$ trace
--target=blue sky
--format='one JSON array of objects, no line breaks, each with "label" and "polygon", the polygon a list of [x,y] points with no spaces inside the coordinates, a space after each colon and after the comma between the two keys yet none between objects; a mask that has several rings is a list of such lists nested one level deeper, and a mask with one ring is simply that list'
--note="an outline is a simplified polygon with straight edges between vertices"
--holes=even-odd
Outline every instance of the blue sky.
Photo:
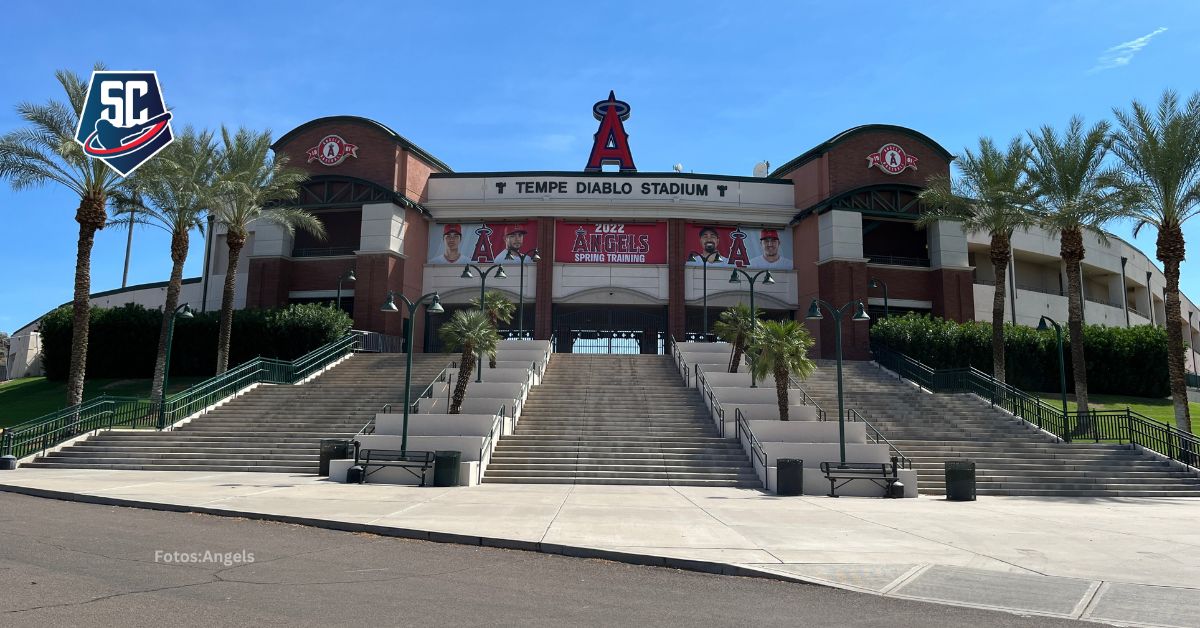
[{"label": "blue sky", "polygon": [[[972,2],[538,3],[455,3],[455,10],[397,2],[214,2],[146,9],[144,3],[17,3],[5,9],[6,23],[38,26],[5,31],[9,60],[0,67],[0,133],[17,127],[16,102],[61,97],[52,72],[63,67],[86,75],[96,60],[114,69],[156,69],[177,124],[249,126],[281,134],[311,118],[352,113],[382,121],[459,171],[583,169],[596,125],[589,108],[612,89],[633,108],[626,126],[636,164],[644,171],[666,171],[677,162],[694,172],[748,175],[757,160],[779,165],[847,127],[873,122],[905,125],[924,132],[956,154],[986,133],[1002,141],[1046,122],[1060,127],[1075,113],[1097,121],[1135,98],[1153,102],[1167,86],[1187,95],[1200,87],[1200,2]],[[55,187],[15,193],[5,183],[0,188],[0,330],[11,331],[71,297],[77,227],[73,219],[77,199]],[[136,232],[129,283],[163,281],[169,276],[168,244],[164,235],[146,227]],[[92,265],[93,291],[120,287],[126,233],[114,227],[98,234]],[[1187,228],[1189,262],[1183,268],[1183,289],[1200,298],[1200,224],[1199,220]],[[196,237],[184,276],[199,276],[203,249]],[[1152,254],[1155,236],[1148,230],[1135,243]],[[1110,230],[1130,240],[1130,225],[1114,224]]]}]

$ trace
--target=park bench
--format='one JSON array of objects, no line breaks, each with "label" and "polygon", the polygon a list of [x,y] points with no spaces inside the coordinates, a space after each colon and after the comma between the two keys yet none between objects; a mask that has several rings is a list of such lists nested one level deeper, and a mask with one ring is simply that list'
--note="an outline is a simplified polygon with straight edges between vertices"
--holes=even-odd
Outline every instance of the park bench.
[{"label": "park bench", "polygon": [[404,451],[398,450],[362,447],[360,441],[354,441],[355,453],[354,466],[362,466],[363,470],[359,483],[365,483],[372,470],[377,471],[386,467],[399,467],[416,477],[420,479],[420,486],[425,486],[427,472],[434,467],[434,452],[428,451]]},{"label": "park bench", "polygon": [[854,480],[868,480],[885,489],[884,497],[893,497],[893,486],[898,480],[898,469],[895,463],[820,462],[820,468],[830,482],[831,487],[829,497],[838,497],[836,489]]}]

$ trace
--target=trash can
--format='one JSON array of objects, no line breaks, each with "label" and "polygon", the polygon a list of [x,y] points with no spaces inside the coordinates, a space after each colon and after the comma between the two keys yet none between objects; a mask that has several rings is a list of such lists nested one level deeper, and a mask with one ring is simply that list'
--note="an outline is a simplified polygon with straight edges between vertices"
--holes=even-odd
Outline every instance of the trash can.
[{"label": "trash can", "polygon": [[945,465],[945,475],[946,499],[952,501],[976,501],[976,466],[973,460],[946,460]]},{"label": "trash can", "polygon": [[353,466],[348,469],[346,483],[351,484],[362,484],[365,480],[365,471],[363,466],[359,465],[357,466]]},{"label": "trash can", "polygon": [[0,456],[0,470],[13,470],[17,469],[17,457],[10,455],[6,455],[4,456]]},{"label": "trash can", "polygon": [[461,451],[435,451],[433,486],[440,487],[457,486],[459,483],[459,467],[461,459]]},{"label": "trash can", "polygon": [[803,495],[803,463],[802,459],[780,458],[777,461],[777,494],[781,496]]},{"label": "trash can", "polygon": [[339,459],[348,459],[354,457],[353,441],[346,439],[320,439],[320,449],[319,468],[318,475],[324,477],[329,476],[330,460]]}]

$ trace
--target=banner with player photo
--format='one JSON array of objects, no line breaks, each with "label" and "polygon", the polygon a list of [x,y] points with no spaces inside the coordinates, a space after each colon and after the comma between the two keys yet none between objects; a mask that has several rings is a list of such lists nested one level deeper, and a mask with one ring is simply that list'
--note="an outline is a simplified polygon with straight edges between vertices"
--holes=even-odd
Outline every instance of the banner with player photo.
[{"label": "banner with player photo", "polygon": [[507,252],[519,252],[527,254],[537,247],[537,225],[535,221],[521,222],[489,223],[435,223],[431,225],[427,264],[505,263]]},{"label": "banner with player photo", "polygon": [[667,223],[618,223],[572,222],[560,220],[556,222],[555,251],[555,261],[562,263],[626,264],[666,264],[668,236]]},{"label": "banner with player photo", "polygon": [[688,223],[685,234],[685,250],[689,253],[696,253],[696,261],[687,262],[688,266],[702,266],[701,256],[708,259],[710,268],[715,264],[758,269],[793,270],[792,241],[790,230],[785,228],[755,228]]}]

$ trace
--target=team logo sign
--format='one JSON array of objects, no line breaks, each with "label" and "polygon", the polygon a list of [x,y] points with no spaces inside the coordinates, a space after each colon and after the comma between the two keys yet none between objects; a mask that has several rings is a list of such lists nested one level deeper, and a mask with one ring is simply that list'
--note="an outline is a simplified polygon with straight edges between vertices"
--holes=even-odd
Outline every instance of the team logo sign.
[{"label": "team logo sign", "polygon": [[83,147],[85,154],[100,160],[124,177],[130,174],[174,140],[170,122],[172,115],[166,108],[155,71],[94,71],[80,116],[75,138]]},{"label": "team logo sign", "polygon": [[326,166],[335,166],[341,163],[348,157],[357,157],[357,145],[348,143],[337,135],[327,135],[319,141],[317,145],[307,150],[308,162],[318,161]]},{"label": "team logo sign", "polygon": [[876,166],[886,173],[894,175],[899,174],[909,168],[917,169],[917,157],[907,154],[903,148],[894,143],[889,143],[882,146],[878,151],[867,156],[868,168]]},{"label": "team logo sign", "polygon": [[594,117],[600,121],[600,127],[594,137],[594,144],[584,171],[600,172],[604,164],[617,165],[623,173],[636,171],[628,143],[628,135],[624,130],[622,122],[630,117],[630,108],[627,102],[616,100],[614,91],[610,91],[608,99],[597,102],[593,107]]}]

